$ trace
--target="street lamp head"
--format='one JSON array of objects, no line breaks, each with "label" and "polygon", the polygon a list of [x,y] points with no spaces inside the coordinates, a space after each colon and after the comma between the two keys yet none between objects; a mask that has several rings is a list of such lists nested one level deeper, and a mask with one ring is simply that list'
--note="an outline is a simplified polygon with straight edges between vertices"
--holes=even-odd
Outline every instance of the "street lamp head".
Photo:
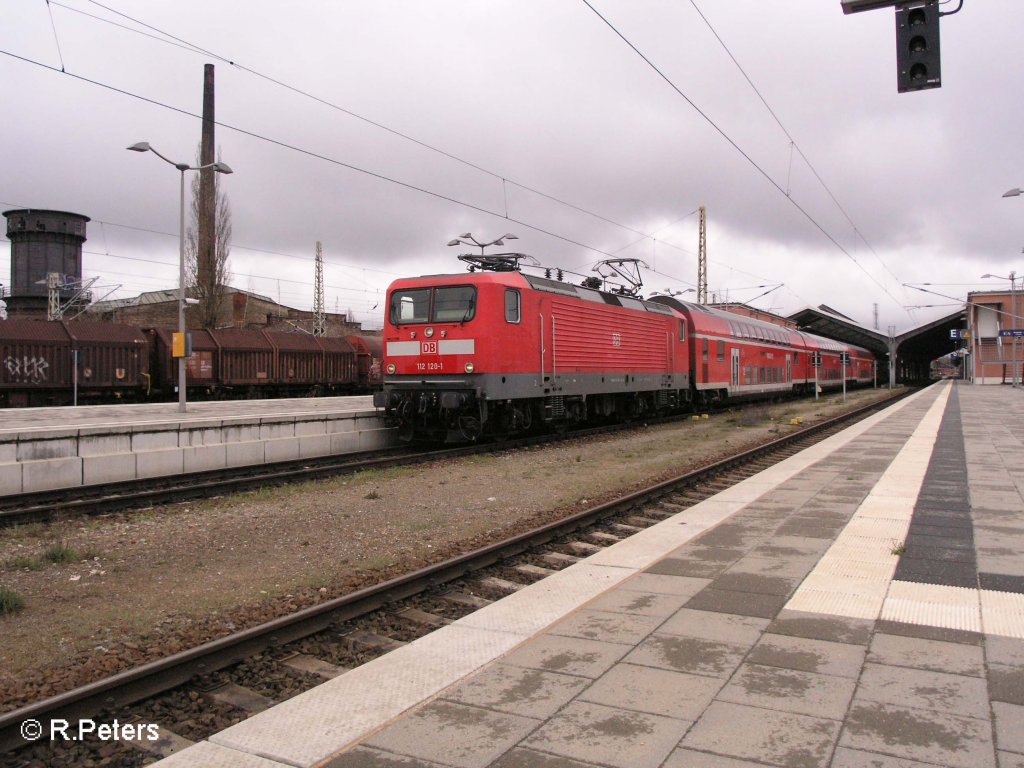
[{"label": "street lamp head", "polygon": [[233,173],[232,169],[225,163],[221,162],[218,162],[213,165],[214,170],[219,173],[225,174],[229,174]]},{"label": "street lamp head", "polygon": [[142,152],[150,151],[151,148],[148,142],[140,142],[127,147],[126,149],[131,151]]},{"label": "street lamp head", "polygon": [[1013,197],[1022,195],[1022,190],[1019,188],[1015,188],[1010,190],[1009,190],[1002,195],[1003,198],[1009,197]]},{"label": "street lamp head", "polygon": [[447,246],[456,246],[461,244],[461,241],[458,239],[453,239],[447,243]]}]

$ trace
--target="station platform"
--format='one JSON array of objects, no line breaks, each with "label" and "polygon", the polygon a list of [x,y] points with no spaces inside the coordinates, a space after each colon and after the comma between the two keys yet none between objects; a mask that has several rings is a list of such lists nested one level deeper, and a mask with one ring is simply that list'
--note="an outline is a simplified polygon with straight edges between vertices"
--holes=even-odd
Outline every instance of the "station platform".
[{"label": "station platform", "polygon": [[834,768],[952,766],[967,768],[1022,768],[1024,757],[1024,392],[1006,387],[972,387],[946,381],[925,390],[713,497],[487,607],[158,762],[160,768],[280,768],[285,765],[336,768],[588,768],[731,768],[758,765]]},{"label": "station platform", "polygon": [[8,495],[307,458],[385,448],[394,443],[393,430],[385,427],[368,396],[200,402],[187,402],[185,414],[178,411],[178,402],[95,406],[7,409],[0,412],[0,495]]}]

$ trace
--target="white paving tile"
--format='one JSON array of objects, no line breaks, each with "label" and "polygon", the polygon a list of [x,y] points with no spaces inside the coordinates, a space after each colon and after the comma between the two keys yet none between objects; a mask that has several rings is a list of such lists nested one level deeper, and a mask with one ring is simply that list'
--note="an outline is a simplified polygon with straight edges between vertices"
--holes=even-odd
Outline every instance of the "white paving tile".
[{"label": "white paving tile", "polygon": [[[892,462],[810,575],[803,582],[786,605],[788,609],[876,620],[887,609],[893,613],[926,617],[942,612],[926,609],[916,596],[894,596],[891,605],[885,598],[890,589],[888,580],[895,571],[895,565],[887,578],[876,575],[882,573],[865,567],[862,562],[888,566],[893,556],[892,552],[905,538],[914,503],[919,493],[951,389],[951,385],[946,384]],[[955,620],[967,621],[970,617],[964,616]],[[942,614],[941,620],[953,621]]]},{"label": "white paving tile", "polygon": [[454,625],[516,634],[525,638],[542,631],[551,624],[634,575],[639,570],[595,564],[590,558],[547,577],[456,621]]},{"label": "white paving tile", "polygon": [[283,768],[286,764],[251,754],[224,747],[208,742],[200,742],[153,764],[162,768],[225,768]]},{"label": "white paving tile", "polygon": [[495,632],[453,624],[417,640],[212,736],[209,741],[221,746],[283,762],[295,766],[311,766],[382,726],[403,712],[431,697],[510,650],[523,640],[523,636],[505,632]]},{"label": "white paving tile", "polygon": [[980,594],[982,630],[987,634],[1007,636],[1017,638],[1024,638],[1024,595],[1021,594],[981,590]]}]

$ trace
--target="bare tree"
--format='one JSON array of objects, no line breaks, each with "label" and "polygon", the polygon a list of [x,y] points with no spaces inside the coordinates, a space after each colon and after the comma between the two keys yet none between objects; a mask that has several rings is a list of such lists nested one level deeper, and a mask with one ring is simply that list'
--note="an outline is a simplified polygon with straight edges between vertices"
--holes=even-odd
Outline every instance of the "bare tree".
[{"label": "bare tree", "polygon": [[224,307],[226,291],[231,275],[229,268],[229,259],[232,231],[230,203],[220,186],[221,174],[210,171],[213,178],[215,204],[214,208],[212,269],[205,273],[200,267],[199,225],[201,208],[200,193],[200,172],[192,176],[192,195],[185,247],[186,255],[186,280],[188,294],[200,302],[189,312],[193,312],[198,325],[203,328],[214,328],[221,324],[221,317]]}]

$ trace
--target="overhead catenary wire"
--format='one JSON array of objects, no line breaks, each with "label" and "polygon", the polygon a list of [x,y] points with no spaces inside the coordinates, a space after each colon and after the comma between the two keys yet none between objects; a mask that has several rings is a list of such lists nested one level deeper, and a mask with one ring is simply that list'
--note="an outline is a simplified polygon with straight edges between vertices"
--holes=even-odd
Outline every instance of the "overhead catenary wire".
[{"label": "overhead catenary wire", "polygon": [[873,275],[820,223],[802,206],[755,160],[717,123],[702,109],[670,78],[616,27],[587,0],[581,0],[597,17],[659,76],[676,94],[684,100],[773,187],[793,206],[823,235],[842,253],[849,259],[899,307],[903,310],[903,304]]},{"label": "overhead catenary wire", "polygon": [[[826,182],[783,123],[762,93],[739,62],[726,43],[694,0],[690,0],[692,6],[752,89],[773,119],[789,141],[790,149],[790,170],[791,170],[793,150],[799,155],[837,208],[842,214],[854,232],[875,256],[883,267],[897,283],[901,283],[900,279],[877,253],[865,237]],[[790,186],[787,178],[786,195],[790,196]]]},{"label": "overhead catenary wire", "polygon": [[[610,257],[619,251],[615,251],[611,254],[604,250],[590,246],[577,240],[563,237],[551,231],[535,227],[529,223],[518,219],[509,217],[506,203],[506,209],[503,214],[496,210],[490,210],[484,207],[476,206],[471,203],[436,193],[432,190],[426,189],[413,185],[379,174],[338,161],[333,158],[326,157],[300,148],[292,146],[284,142],[279,142],[264,136],[221,123],[219,124],[229,129],[242,132],[259,139],[268,140],[290,149],[312,155],[326,161],[336,163],[345,167],[362,173],[366,173],[377,178],[404,186],[410,189],[426,194],[432,195],[456,204],[465,206],[489,215],[498,216],[532,229],[541,233],[596,252]],[[444,151],[420,141],[412,137],[387,127],[381,124],[374,123],[378,127],[405,138],[429,149],[432,151],[436,151],[459,162],[462,162],[494,177],[502,179],[503,185],[507,183],[515,185],[534,193],[548,198],[560,204],[566,205],[586,214],[594,216],[617,226],[619,226],[643,236],[637,242],[641,242],[644,238],[651,237],[653,240],[653,234],[647,234],[640,231],[606,218],[556,197],[552,196],[530,187],[505,178],[494,172],[482,167],[464,160],[455,155]],[[194,50],[198,52],[203,52],[207,55],[214,56],[226,62],[230,65],[276,83],[281,86],[322,102],[333,108],[337,108],[344,112],[349,112],[343,108],[325,101],[292,86],[280,82],[268,77],[248,68],[235,63],[235,62],[199,48],[189,43],[182,42],[179,47],[189,50]],[[66,74],[102,87],[108,88],[121,93],[145,100],[151,103],[166,107],[171,109],[175,108],[146,97],[130,93],[109,85],[68,73],[65,70],[62,61],[61,73]],[[119,13],[119,12],[93,0],[88,0],[98,7],[103,8],[113,13]],[[667,241],[660,241],[664,244],[670,247],[690,254],[686,249],[680,248]],[[61,7],[70,10],[74,10],[79,13],[84,13],[62,5],[54,0],[48,0]],[[137,30],[133,30],[129,27],[123,27],[124,29],[143,34]],[[353,113],[354,117],[363,120],[367,119]],[[176,110],[195,117],[197,116],[182,110]],[[107,19],[99,19],[107,23],[115,23]],[[163,39],[155,36],[147,35],[157,40]],[[142,24],[142,22],[132,19],[133,22]],[[856,264],[856,259],[847,254]],[[240,249],[244,249],[244,246],[236,246]],[[259,251],[262,249],[250,249],[255,251]],[[291,257],[296,258],[290,254],[285,254]],[[166,33],[161,32],[160,35],[166,35]],[[125,18],[131,19],[131,17],[125,16]],[[101,17],[92,17],[98,19]],[[30,62],[37,64],[39,62]],[[155,27],[150,27],[155,30]]]},{"label": "overhead catenary wire", "polygon": [[[509,216],[508,207],[507,185],[511,184],[528,192],[609,224],[641,236],[639,240],[612,252],[617,253],[646,239],[655,240],[654,235],[667,227],[649,233],[645,232],[513,179],[445,150],[302,89],[260,72],[233,59],[212,51],[95,0],[85,0],[91,4],[151,31],[153,34],[77,9],[54,0],[50,0],[58,7],[151,39],[213,58],[230,66],[330,108],[478,171],[501,181],[504,204],[504,218],[514,223],[521,223]],[[661,243],[677,251],[693,256],[693,252],[662,239]],[[723,266],[729,266],[713,258],[713,263]]]},{"label": "overhead catenary wire", "polygon": [[[94,0],[86,1],[156,33],[151,35],[132,28],[60,3],[55,0],[49,0],[57,6],[150,38],[160,41],[213,58],[239,70],[346,115],[473,169],[501,182],[504,188],[506,184],[511,184],[521,189],[609,224],[646,237],[650,236],[640,230],[518,181],[459,156],[378,121],[360,114],[308,91],[275,78],[220,54],[211,51]],[[507,197],[504,218],[512,220],[507,214]]]}]

